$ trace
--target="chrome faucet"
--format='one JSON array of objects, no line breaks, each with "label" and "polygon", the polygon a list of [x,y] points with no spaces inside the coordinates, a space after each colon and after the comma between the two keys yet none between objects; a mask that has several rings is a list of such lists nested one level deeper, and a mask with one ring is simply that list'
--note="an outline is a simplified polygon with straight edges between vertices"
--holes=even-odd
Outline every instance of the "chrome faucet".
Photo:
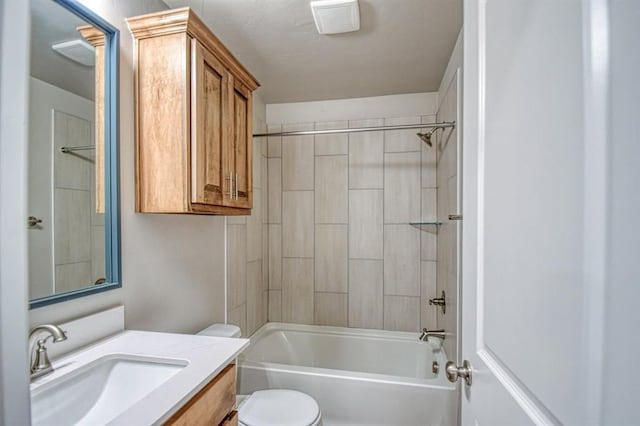
[{"label": "chrome faucet", "polygon": [[444,340],[445,338],[445,331],[444,329],[432,330],[428,330],[427,328],[423,328],[422,334],[420,335],[419,340],[423,341],[427,341],[429,337],[435,337]]},{"label": "chrome faucet", "polygon": [[[66,340],[67,338],[66,332],[56,325],[49,324],[47,325],[40,325],[31,330],[29,337],[30,374],[31,381],[53,371],[53,368],[47,354],[47,350],[45,346],[46,341],[50,338],[52,338],[54,343],[60,342]],[[49,332],[48,336],[42,339],[38,338],[41,332]],[[35,343],[37,343],[37,348],[35,348]]]}]

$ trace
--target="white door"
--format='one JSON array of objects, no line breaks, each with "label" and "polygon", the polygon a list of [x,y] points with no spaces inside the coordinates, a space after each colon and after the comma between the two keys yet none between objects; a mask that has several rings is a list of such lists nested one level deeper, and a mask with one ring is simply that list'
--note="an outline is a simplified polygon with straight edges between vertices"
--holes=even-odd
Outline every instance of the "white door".
[{"label": "white door", "polygon": [[605,199],[603,186],[605,169],[604,142],[603,100],[598,88],[598,37],[606,37],[606,23],[597,29],[591,6],[602,1],[558,0],[465,0],[464,69],[463,237],[462,336],[462,357],[472,365],[472,386],[462,385],[461,419],[463,425],[598,424],[601,417],[603,292]]}]

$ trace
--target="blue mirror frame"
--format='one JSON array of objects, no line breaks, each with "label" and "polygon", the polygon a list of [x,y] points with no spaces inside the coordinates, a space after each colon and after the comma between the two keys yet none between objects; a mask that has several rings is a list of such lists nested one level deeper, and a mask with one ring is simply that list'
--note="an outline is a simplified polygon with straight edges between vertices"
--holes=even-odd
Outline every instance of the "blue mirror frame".
[{"label": "blue mirror frame", "polygon": [[119,105],[118,101],[119,87],[119,30],[76,0],[52,0],[88,23],[101,30],[105,35],[105,142],[105,261],[106,283],[71,291],[30,300],[29,308],[32,309],[81,297],[114,289],[121,287],[120,236],[119,159]]}]

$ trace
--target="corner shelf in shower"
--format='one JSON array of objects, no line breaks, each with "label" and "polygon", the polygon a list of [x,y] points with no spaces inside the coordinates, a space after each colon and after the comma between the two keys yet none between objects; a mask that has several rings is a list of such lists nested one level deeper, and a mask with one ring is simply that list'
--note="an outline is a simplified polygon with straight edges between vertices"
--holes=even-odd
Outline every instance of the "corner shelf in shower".
[{"label": "corner shelf in shower", "polygon": [[422,221],[418,222],[410,222],[410,226],[411,225],[423,231],[429,232],[434,234],[438,232],[439,226],[442,225],[442,222],[432,221]]}]

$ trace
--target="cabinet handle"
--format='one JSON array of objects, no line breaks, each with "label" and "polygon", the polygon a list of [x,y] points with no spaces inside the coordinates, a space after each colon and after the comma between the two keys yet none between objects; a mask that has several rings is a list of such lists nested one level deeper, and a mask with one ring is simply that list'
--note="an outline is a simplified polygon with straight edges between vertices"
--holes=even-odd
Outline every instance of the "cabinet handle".
[{"label": "cabinet handle", "polygon": [[233,198],[233,181],[232,174],[229,174],[228,178],[229,182],[229,199],[232,200]]},{"label": "cabinet handle", "polygon": [[238,175],[236,172],[235,177],[235,199],[238,200]]}]

